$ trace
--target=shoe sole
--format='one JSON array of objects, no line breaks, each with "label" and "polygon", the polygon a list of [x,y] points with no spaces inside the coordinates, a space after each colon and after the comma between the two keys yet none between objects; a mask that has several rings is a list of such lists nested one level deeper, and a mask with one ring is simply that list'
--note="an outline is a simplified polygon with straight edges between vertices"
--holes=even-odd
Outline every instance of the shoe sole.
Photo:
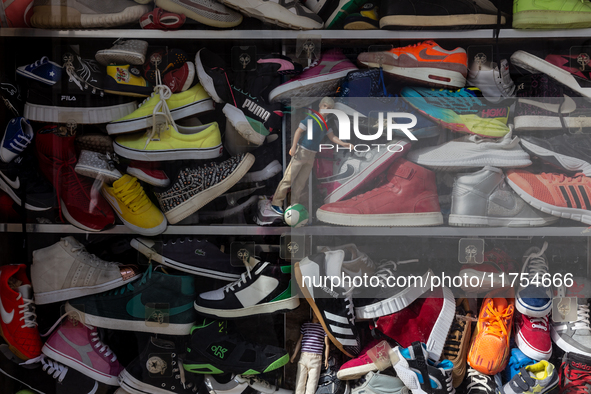
[{"label": "shoe sole", "polygon": [[170,224],[176,224],[198,210],[217,197],[224,193],[237,183],[248,171],[255,161],[254,155],[247,153],[244,158],[235,170],[227,178],[202,192],[195,195],[180,205],[165,213],[166,216]]},{"label": "shoe sole", "polygon": [[194,308],[201,314],[213,318],[233,319],[257,315],[269,315],[277,313],[285,313],[298,308],[300,304],[298,296],[297,295],[281,301],[270,302],[258,305],[236,309],[218,309],[202,307],[197,304],[197,301],[194,302]]},{"label": "shoe sole", "polygon": [[127,227],[132,230],[134,234],[137,234],[145,236],[154,236],[158,235],[162,233],[166,230],[167,226],[167,221],[163,214],[162,216],[162,221],[156,226],[152,228],[141,227],[131,223],[125,219],[123,217],[119,212],[119,207],[114,206],[115,203],[110,199],[115,198],[107,193],[101,186],[101,193],[105,199],[111,206],[113,210],[118,217],[123,223]]},{"label": "shoe sole", "polygon": [[130,175],[135,177],[142,181],[154,186],[161,187],[167,187],[170,183],[170,179],[159,179],[152,177],[148,175],[144,172],[138,169],[131,167],[127,167],[126,172]]},{"label": "shoe sole", "polygon": [[247,201],[239,205],[227,210],[221,211],[199,212],[199,218],[203,221],[221,219],[234,216],[244,212],[251,206],[256,204],[258,200],[258,196],[251,196]]},{"label": "shoe sole", "polygon": [[522,139],[521,142],[522,147],[530,154],[538,157],[543,160],[560,168],[577,173],[582,172],[587,176],[591,176],[591,163],[572,157],[560,154],[544,148]]},{"label": "shoe sole", "polygon": [[109,171],[101,170],[91,166],[81,165],[79,162],[75,167],[75,172],[81,175],[91,178],[100,180],[106,183],[111,183],[119,179],[121,175],[117,176]]},{"label": "shoe sole", "polygon": [[[91,232],[99,232],[103,230],[105,228],[93,228],[86,226],[74,219],[67,209],[66,204],[61,200],[59,201],[63,217],[67,220],[66,221],[75,226],[83,230]],[[109,223],[112,224],[114,223]]]},{"label": "shoe sole", "polygon": [[393,365],[397,375],[407,388],[414,394],[430,394],[421,388],[421,384],[418,377],[417,373],[420,373],[420,371],[415,372],[409,365],[407,360],[401,354],[398,346],[393,349],[393,351],[399,361]]},{"label": "shoe sole", "polygon": [[380,29],[376,26],[368,22],[360,21],[357,21],[348,23],[344,26],[344,30],[376,30]]},{"label": "shoe sole", "polygon": [[138,53],[125,50],[108,49],[96,52],[95,59],[101,64],[106,66],[112,63],[120,64],[141,65],[145,64],[145,54]]},{"label": "shoe sole", "polygon": [[[106,127],[108,134],[111,135],[143,130],[152,127],[152,114],[141,117],[123,121],[111,121]],[[178,120],[206,112],[213,111],[214,108],[212,100],[208,98],[177,108],[170,110],[173,120]],[[129,115],[132,111],[116,119],[120,119],[125,116]]]},{"label": "shoe sole", "polygon": [[553,326],[551,326],[551,337],[553,341],[559,348],[565,352],[572,353],[576,353],[587,357],[591,357],[591,352],[587,352],[583,350],[572,345],[562,338]]},{"label": "shoe sole", "polygon": [[325,29],[338,28],[339,23],[343,21],[346,17],[349,14],[356,11],[363,5],[368,1],[366,0],[340,0],[339,4],[336,8],[334,12],[328,17],[325,23]]},{"label": "shoe sole", "polygon": [[515,299],[515,306],[517,310],[522,314],[531,317],[545,317],[551,312],[552,308],[552,301],[548,302],[544,307],[532,307],[522,302],[522,297],[518,296],[520,291],[517,291]]},{"label": "shoe sole", "polygon": [[591,28],[591,15],[586,12],[573,12],[554,10],[532,10],[530,11],[520,11],[513,14],[513,20],[512,27],[515,29],[562,29]]},{"label": "shoe sole", "polygon": [[[403,27],[414,29],[420,28],[455,27],[461,26],[467,28],[482,26],[492,26],[497,24],[497,15],[485,14],[469,14],[465,15],[438,15],[438,17],[417,15],[394,15],[382,17],[379,23],[381,29],[387,29],[391,28],[396,29]],[[501,15],[501,24],[506,24],[506,18]]]},{"label": "shoe sole", "polygon": [[308,105],[317,98],[334,95],[339,87],[341,81],[347,74],[356,69],[346,69],[346,70],[310,78],[305,80],[300,80],[290,81],[275,88],[269,94],[269,102],[274,103],[278,102],[295,107],[302,107]]},{"label": "shoe sole", "polygon": [[107,123],[126,116],[136,110],[137,106],[135,102],[106,107],[65,107],[49,106],[25,103],[24,117],[30,120],[51,123],[66,123],[75,122],[79,124],[96,124]]},{"label": "shoe sole", "polygon": [[325,211],[320,208],[317,211],[317,217],[320,221],[331,224],[356,227],[359,226],[384,227],[427,226],[437,226],[443,224],[443,217],[441,212],[413,213],[383,214],[347,214]]},{"label": "shoe sole", "polygon": [[355,315],[357,319],[370,319],[377,318],[395,313],[405,308],[425,293],[430,290],[430,276],[434,273],[429,269],[422,277],[422,279],[419,283],[425,286],[410,286],[391,297],[370,305],[355,308]]},{"label": "shoe sole", "polygon": [[147,246],[137,239],[132,239],[130,243],[131,246],[146,257],[156,262],[176,269],[188,273],[201,276],[217,279],[228,281],[234,281],[240,279],[240,275],[217,271],[213,271],[184,264],[171,259],[166,258]]},{"label": "shoe sole", "polygon": [[218,0],[223,4],[229,7],[233,8],[250,17],[256,18],[265,22],[277,25],[284,28],[299,30],[321,29],[324,25],[306,17],[299,16],[289,11],[285,8],[276,3],[257,0]]},{"label": "shoe sole", "polygon": [[200,54],[203,49],[200,49],[197,53],[195,59],[195,64],[198,80],[199,78],[200,83],[209,96],[217,103],[221,104],[225,102],[217,93],[213,79],[208,75],[202,63],[200,58]]},{"label": "shoe sole", "polygon": [[244,114],[243,111],[230,104],[226,104],[222,111],[228,120],[239,134],[246,140],[254,145],[259,146],[263,144],[267,135],[262,134],[254,130],[247,118]]},{"label": "shoe sole", "polygon": [[118,380],[117,376],[112,376],[90,367],[82,362],[71,357],[55,349],[46,343],[42,349],[43,354],[64,365],[70,367],[87,376],[99,382],[112,386],[118,385]]},{"label": "shoe sole", "polygon": [[17,348],[9,342],[9,341],[4,334],[4,333],[0,324],[0,335],[4,340],[9,349],[14,355],[22,360],[28,360],[35,357],[30,357],[24,354]]},{"label": "shoe sole", "polygon": [[521,159],[518,158],[510,159],[500,156],[495,157],[491,154],[484,157],[477,158],[470,160],[465,159],[460,162],[455,163],[451,161],[445,162],[431,162],[421,161],[420,156],[415,159],[408,159],[411,161],[422,166],[429,168],[435,171],[440,171],[455,172],[462,170],[481,168],[485,166],[492,166],[500,168],[519,168],[526,167],[531,165],[531,160]]},{"label": "shoe sole", "polygon": [[[514,116],[514,126],[516,131],[536,131],[555,130],[559,130],[563,128],[561,121],[559,116],[520,115],[522,116]],[[569,116],[568,114],[562,118],[567,128],[577,129],[591,127],[591,118],[574,116]]]},{"label": "shoe sole", "polygon": [[169,12],[185,15],[185,16],[203,24],[214,27],[223,28],[231,28],[239,25],[243,19],[241,15],[237,21],[231,22],[224,22],[213,19],[208,18],[202,15],[174,2],[170,0],[155,0],[155,5]]},{"label": "shoe sole", "polygon": [[158,394],[176,394],[177,391],[172,391],[160,388],[155,386],[149,385],[136,379],[128,372],[124,369],[119,376],[117,385],[119,385],[126,393],[133,394],[145,394],[149,393]]},{"label": "shoe sole", "polygon": [[450,226],[463,227],[479,227],[483,226],[492,227],[537,227],[549,225],[559,220],[555,217],[543,218],[518,218],[514,217],[498,218],[485,216],[465,215],[450,214],[448,222]]},{"label": "shoe sole", "polygon": [[384,72],[389,76],[411,83],[415,83],[419,82],[422,85],[426,84],[431,87],[448,89],[453,88],[457,89],[462,88],[466,85],[466,73],[434,67],[401,67],[392,65],[369,62],[363,62],[359,61],[359,63],[370,68],[377,68],[382,67]]},{"label": "shoe sole", "polygon": [[340,380],[354,380],[359,379],[365,375],[370,372],[375,372],[379,371],[378,367],[373,363],[363,365],[344,369],[340,369],[337,373],[337,378]]},{"label": "shoe sole", "polygon": [[50,86],[51,86],[55,85],[57,81],[48,80],[40,77],[33,73],[29,72],[25,70],[17,69],[15,73],[24,77],[38,81]]},{"label": "shoe sole", "polygon": [[66,6],[33,6],[34,13],[31,19],[31,23],[34,27],[50,29],[60,28],[64,29],[73,28],[90,28],[115,27],[138,21],[142,15],[152,10],[148,5],[139,5],[130,7],[119,13],[105,14],[83,14],[75,8]]},{"label": "shoe sole", "polygon": [[254,172],[249,172],[238,182],[243,183],[248,183],[261,182],[269,179],[281,172],[283,169],[282,165],[280,164],[278,160],[275,160],[270,163],[262,170]]},{"label": "shoe sole", "polygon": [[548,352],[544,352],[534,348],[527,342],[521,333],[521,331],[516,324],[515,342],[518,348],[522,351],[524,355],[534,360],[540,361],[541,360],[549,360],[552,354],[552,346]]},{"label": "shoe sole", "polygon": [[391,152],[385,147],[379,157],[367,167],[341,185],[333,191],[324,199],[324,203],[326,204],[340,201],[350,196],[366,184],[374,180],[399,158],[403,156],[410,147],[410,144],[405,140],[393,141],[392,145],[396,145],[403,146],[403,150],[399,152]]},{"label": "shoe sole", "polygon": [[511,179],[507,178],[507,182],[516,193],[525,201],[533,207],[541,211],[560,218],[560,217],[577,221],[590,225],[591,225],[591,212],[587,210],[575,208],[560,207],[549,204],[535,198],[527,193],[514,183]]},{"label": "shoe sole", "polygon": [[212,148],[188,148],[180,149],[158,150],[152,150],[134,149],[120,145],[116,140],[113,145],[115,153],[120,156],[128,159],[148,162],[161,161],[186,160],[198,160],[215,159],[220,156],[222,148],[222,143]]},{"label": "shoe sole", "polygon": [[510,58],[512,64],[534,74],[538,73],[542,73],[547,75],[558,82],[568,87],[574,91],[586,97],[591,97],[591,88],[587,88],[581,87],[575,78],[572,74],[540,58],[522,50],[517,50]]},{"label": "shoe sole", "polygon": [[[6,183],[0,174],[0,189],[7,193],[9,196],[17,205],[22,206],[22,202],[20,198],[16,194],[12,188]],[[38,212],[45,211],[52,209],[54,207],[35,207],[25,202],[25,208],[26,210]]]}]

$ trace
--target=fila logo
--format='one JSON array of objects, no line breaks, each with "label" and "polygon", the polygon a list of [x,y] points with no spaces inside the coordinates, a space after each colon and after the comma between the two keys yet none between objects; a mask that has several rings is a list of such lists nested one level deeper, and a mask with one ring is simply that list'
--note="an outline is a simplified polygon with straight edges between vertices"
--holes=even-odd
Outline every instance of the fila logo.
[{"label": "fila logo", "polygon": [[591,371],[591,366],[575,362],[572,362],[572,365],[575,367],[586,370]]},{"label": "fila logo", "polygon": [[243,104],[242,108],[246,108],[252,112],[254,114],[260,118],[262,118],[265,122],[269,119],[270,115],[270,112],[248,99],[247,98]]},{"label": "fila logo", "polygon": [[76,97],[74,96],[70,96],[62,95],[61,97],[61,101],[76,101]]},{"label": "fila logo", "polygon": [[486,118],[505,117],[507,114],[507,108],[492,108],[488,109],[482,110],[481,116],[482,118]]}]

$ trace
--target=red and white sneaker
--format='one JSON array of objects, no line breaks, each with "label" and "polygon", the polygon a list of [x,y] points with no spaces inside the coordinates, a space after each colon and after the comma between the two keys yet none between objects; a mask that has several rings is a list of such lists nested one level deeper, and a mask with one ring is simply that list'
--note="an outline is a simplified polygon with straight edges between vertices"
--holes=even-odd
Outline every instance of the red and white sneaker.
[{"label": "red and white sneaker", "polygon": [[172,70],[167,73],[163,76],[163,83],[171,89],[172,93],[178,93],[183,92],[187,90],[192,86],[195,76],[195,66],[193,62],[186,62],[184,65],[177,69]]},{"label": "red and white sneaker", "polygon": [[549,360],[552,354],[552,344],[548,316],[540,317],[530,317],[516,312],[515,327],[515,341],[518,347],[526,356],[536,360]]},{"label": "red and white sneaker", "polygon": [[0,326],[0,334],[5,339],[8,344],[10,349],[14,354],[22,359],[30,359],[38,357],[41,353],[41,348],[42,344],[37,326],[34,301],[31,283],[26,275],[26,267],[23,263],[19,265],[5,265],[0,268],[0,313],[1,317]]},{"label": "red and white sneaker", "polygon": [[0,0],[0,27],[9,27],[13,28],[22,27],[32,27],[31,20],[33,13],[33,0]]},{"label": "red and white sneaker", "polygon": [[[481,264],[473,264],[465,265],[459,272],[459,276],[466,279],[462,281],[461,288],[468,293],[479,293],[488,292],[496,288],[509,287],[512,279],[508,276],[508,272],[503,271],[497,264],[490,262],[485,262]],[[486,280],[482,280],[483,276]]]},{"label": "red and white sneaker", "polygon": [[342,52],[340,49],[332,49],[322,54],[319,60],[315,61],[312,65],[304,69],[301,74],[273,89],[269,94],[269,100],[271,103],[280,102],[293,105],[295,103],[303,106],[309,104],[309,100],[297,100],[297,98],[307,98],[331,96],[335,94],[342,79],[350,72],[358,69]]},{"label": "red and white sneaker", "polygon": [[154,10],[145,14],[140,18],[139,22],[142,29],[172,30],[176,30],[183,26],[186,20],[186,15],[168,12],[159,7],[155,7]]},{"label": "red and white sneaker", "polygon": [[378,371],[378,368],[367,354],[368,351],[383,341],[374,339],[364,348],[363,348],[358,357],[350,360],[341,366],[337,374],[337,378],[341,380],[352,380],[360,378],[372,371]]},{"label": "red and white sneaker", "polygon": [[165,172],[161,170],[158,162],[150,162],[138,161],[132,160],[128,166],[126,172],[131,175],[151,185],[161,187],[165,187],[169,185],[170,181]]}]

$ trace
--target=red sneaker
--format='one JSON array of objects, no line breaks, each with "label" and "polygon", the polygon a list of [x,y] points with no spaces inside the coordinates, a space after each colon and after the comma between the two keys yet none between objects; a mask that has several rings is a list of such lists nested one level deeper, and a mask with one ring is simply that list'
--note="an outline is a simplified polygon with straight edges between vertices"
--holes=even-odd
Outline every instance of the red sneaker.
[{"label": "red sneaker", "polygon": [[126,172],[130,175],[134,176],[140,180],[154,186],[165,187],[169,185],[170,181],[165,172],[160,169],[159,162],[150,162],[138,161],[132,160],[128,166]]},{"label": "red sneaker", "polygon": [[549,360],[552,354],[552,344],[548,316],[540,317],[530,317],[516,312],[515,327],[515,341],[518,347],[526,356],[535,360]]},{"label": "red sneaker", "polygon": [[[333,224],[352,226],[430,226],[443,224],[443,219],[440,209],[436,184],[435,174],[429,170],[403,159],[399,159],[387,170],[387,183],[375,189],[347,200],[323,205],[317,211],[317,216],[320,221]],[[403,347],[409,347],[410,343]]]},{"label": "red sneaker", "polygon": [[337,378],[341,380],[352,380],[360,378],[372,371],[378,371],[378,367],[373,362],[367,354],[367,352],[382,341],[374,339],[367,346],[363,348],[358,357],[350,360],[342,365],[337,374]]},{"label": "red sneaker", "polygon": [[177,69],[170,71],[163,76],[163,83],[171,89],[172,93],[177,93],[185,91],[189,89],[193,83],[195,76],[195,67],[193,62],[186,62],[184,65]]},{"label": "red sneaker", "polygon": [[8,344],[10,349],[14,354],[23,359],[30,359],[38,357],[41,353],[41,349],[42,345],[37,326],[34,301],[31,283],[26,275],[26,267],[23,263],[19,265],[5,265],[0,268],[0,312],[1,316],[0,325],[0,334],[5,339]]},{"label": "red sneaker", "polygon": [[99,231],[114,223],[115,218],[111,207],[101,195],[99,189],[93,189],[93,181],[88,178],[79,175],[74,171],[77,161],[74,144],[75,136],[67,137],[59,136],[51,132],[45,133],[39,132],[36,137],[36,147],[40,168],[44,175],[55,187],[60,205],[60,217],[77,227],[87,231]]}]

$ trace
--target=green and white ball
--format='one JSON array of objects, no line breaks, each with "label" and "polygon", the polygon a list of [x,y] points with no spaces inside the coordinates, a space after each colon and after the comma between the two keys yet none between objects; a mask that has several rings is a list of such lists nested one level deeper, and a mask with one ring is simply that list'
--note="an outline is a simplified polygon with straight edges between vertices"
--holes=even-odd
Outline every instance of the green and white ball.
[{"label": "green and white ball", "polygon": [[300,227],[306,225],[308,221],[309,217],[308,211],[306,209],[302,204],[295,204],[288,207],[285,211],[284,215],[284,219],[287,224],[292,227]]}]

